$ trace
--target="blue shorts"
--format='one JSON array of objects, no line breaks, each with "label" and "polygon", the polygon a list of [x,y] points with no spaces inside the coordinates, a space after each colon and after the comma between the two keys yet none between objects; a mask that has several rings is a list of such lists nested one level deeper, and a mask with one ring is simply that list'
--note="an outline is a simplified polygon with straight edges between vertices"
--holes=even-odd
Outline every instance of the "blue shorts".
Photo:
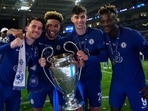
[{"label": "blue shorts", "polygon": [[135,111],[148,111],[148,99],[146,99],[142,98],[142,94],[139,93],[140,90],[145,86],[144,82],[138,81],[134,80],[136,81],[130,82],[123,82],[116,80],[116,81],[111,83],[109,98],[109,102],[112,107],[117,108],[122,108],[123,105],[125,101],[126,97],[127,97],[130,104],[132,110]]},{"label": "blue shorts", "polygon": [[[44,105],[48,95],[51,105],[53,105],[53,90],[52,89],[48,90],[49,89],[44,89],[41,91],[37,92],[29,93],[29,98],[31,106],[31,107],[36,108],[42,108]],[[64,102],[63,96],[59,91],[58,95],[59,93],[59,105],[62,105]]]},{"label": "blue shorts", "polygon": [[0,111],[3,111],[4,109],[4,103],[7,110],[8,111],[20,111],[20,107],[21,97],[21,92],[17,90],[12,90],[12,87],[6,86],[2,86],[1,82],[0,85]]},{"label": "blue shorts", "polygon": [[[86,81],[88,82],[84,84],[84,82],[82,85],[83,89],[83,93],[85,101],[85,103],[86,107],[87,106],[88,102],[91,107],[100,107],[101,105],[102,98],[101,87],[100,82],[99,84],[98,80],[94,81],[96,80],[90,82]],[[76,90],[76,98],[80,101],[82,101],[82,97],[79,91],[80,90]]]}]

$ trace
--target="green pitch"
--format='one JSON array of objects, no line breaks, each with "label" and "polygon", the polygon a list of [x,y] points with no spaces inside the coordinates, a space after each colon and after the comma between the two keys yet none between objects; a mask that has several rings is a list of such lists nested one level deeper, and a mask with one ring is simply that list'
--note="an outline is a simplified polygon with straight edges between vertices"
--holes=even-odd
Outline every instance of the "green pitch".
[{"label": "green pitch", "polygon": [[[111,73],[112,71],[110,67],[111,67],[110,65],[110,61],[108,66],[107,66],[102,63],[102,74],[103,72],[102,81],[102,94],[103,98],[102,100],[101,111],[110,111],[110,108],[108,102],[108,94],[110,82],[111,77]],[[22,98],[21,111],[31,111],[31,107],[29,105],[27,94],[26,90],[22,90]],[[144,61],[142,62],[144,69],[147,81],[147,85],[148,83],[148,61]],[[51,106],[48,97],[45,105],[43,109],[43,111],[52,111],[52,107]],[[131,111],[130,108],[128,101],[126,100],[123,107],[122,111]]]}]

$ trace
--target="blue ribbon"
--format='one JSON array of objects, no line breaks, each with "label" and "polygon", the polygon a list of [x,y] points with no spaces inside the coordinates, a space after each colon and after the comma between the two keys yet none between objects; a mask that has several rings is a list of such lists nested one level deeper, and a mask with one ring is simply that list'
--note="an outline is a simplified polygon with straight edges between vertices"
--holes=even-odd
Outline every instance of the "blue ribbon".
[{"label": "blue ribbon", "polygon": [[86,107],[85,109],[85,104],[83,92],[83,86],[80,81],[81,80],[78,80],[77,85],[77,87],[79,91],[82,98],[81,104],[83,105],[83,111],[85,111]]},{"label": "blue ribbon", "polygon": [[54,111],[59,111],[59,100],[58,91],[57,87],[55,87],[53,93],[53,107]]}]

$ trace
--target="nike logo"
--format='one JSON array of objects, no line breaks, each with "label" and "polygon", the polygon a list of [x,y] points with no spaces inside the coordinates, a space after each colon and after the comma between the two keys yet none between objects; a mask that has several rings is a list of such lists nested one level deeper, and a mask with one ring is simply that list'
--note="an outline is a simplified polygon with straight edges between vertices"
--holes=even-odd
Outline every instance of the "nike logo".
[{"label": "nike logo", "polygon": [[106,45],[109,45],[109,43],[106,43]]},{"label": "nike logo", "polygon": [[39,45],[44,45],[44,44],[39,42]]}]

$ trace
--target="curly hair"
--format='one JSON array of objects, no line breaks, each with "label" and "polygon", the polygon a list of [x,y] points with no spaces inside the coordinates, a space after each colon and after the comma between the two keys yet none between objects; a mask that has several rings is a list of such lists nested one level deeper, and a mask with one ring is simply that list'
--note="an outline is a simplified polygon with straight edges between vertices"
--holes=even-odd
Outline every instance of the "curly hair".
[{"label": "curly hair", "polygon": [[113,13],[117,16],[118,16],[117,11],[117,9],[115,5],[112,5],[108,4],[110,5],[105,5],[99,8],[98,13],[96,14],[101,15],[102,15],[106,13]]},{"label": "curly hair", "polygon": [[59,21],[60,22],[62,22],[64,19],[62,14],[56,11],[47,11],[44,15],[44,19],[46,23],[47,21],[47,20],[51,19],[55,19]]}]

